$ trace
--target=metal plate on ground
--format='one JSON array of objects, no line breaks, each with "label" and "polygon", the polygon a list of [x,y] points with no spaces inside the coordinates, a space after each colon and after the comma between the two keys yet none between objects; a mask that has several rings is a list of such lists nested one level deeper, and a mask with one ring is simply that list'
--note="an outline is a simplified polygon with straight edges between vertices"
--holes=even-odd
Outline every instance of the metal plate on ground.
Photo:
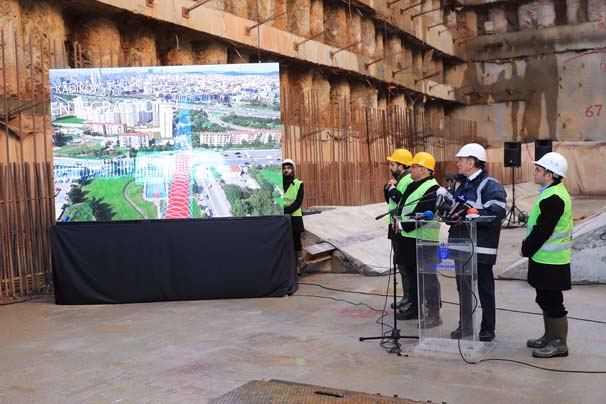
[{"label": "metal plate on ground", "polygon": [[269,381],[252,381],[216,399],[209,402],[210,404],[323,404],[417,404],[422,402],[391,397],[387,397],[377,394],[370,394],[311,385],[301,384],[277,380]]}]

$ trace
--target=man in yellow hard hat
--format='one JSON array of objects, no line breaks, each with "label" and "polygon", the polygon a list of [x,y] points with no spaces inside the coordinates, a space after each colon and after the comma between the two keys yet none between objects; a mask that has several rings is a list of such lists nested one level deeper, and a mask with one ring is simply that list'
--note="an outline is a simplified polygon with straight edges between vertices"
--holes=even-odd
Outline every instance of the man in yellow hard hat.
[{"label": "man in yellow hard hat", "polygon": [[[392,155],[387,157],[389,164],[389,168],[392,178],[384,185],[384,197],[388,205],[388,209],[394,212],[388,215],[388,237],[391,241],[394,252],[394,265],[397,265],[397,254],[395,242],[398,236],[393,229],[392,223],[396,208],[401,203],[403,195],[408,185],[413,182],[408,171],[413,157],[411,152],[406,149],[401,148],[393,151]],[[397,309],[410,304],[407,294],[408,290],[408,284],[405,269],[398,267],[399,271],[401,275],[403,292],[403,297],[396,305]]]},{"label": "man in yellow hard hat", "polygon": [[[417,256],[416,239],[420,239],[437,243],[439,239],[439,222],[428,221],[417,227],[417,223],[407,222],[400,222],[396,224],[401,232],[397,242],[398,253],[397,258],[399,266],[405,269],[410,286],[409,293],[411,303],[405,310],[401,310],[397,316],[397,320],[404,320],[419,319],[417,280]],[[399,214],[402,218],[409,217],[413,214],[435,210],[436,194],[439,185],[433,176],[436,164],[435,159],[430,153],[418,152],[411,161],[410,175],[413,181],[406,189],[402,197],[404,202],[400,204],[401,210]],[[440,325],[441,321],[439,313],[440,307],[440,301],[439,286],[436,274],[424,274],[423,279],[425,293],[423,297],[427,304],[428,314],[422,313],[425,328],[432,328]]]}]

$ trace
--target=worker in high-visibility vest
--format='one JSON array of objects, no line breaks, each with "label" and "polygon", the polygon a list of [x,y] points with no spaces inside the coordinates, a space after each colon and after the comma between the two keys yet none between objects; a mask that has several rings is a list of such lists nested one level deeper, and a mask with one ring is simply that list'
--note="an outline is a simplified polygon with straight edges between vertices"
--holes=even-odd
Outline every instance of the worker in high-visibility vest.
[{"label": "worker in high-visibility vest", "polygon": [[[408,185],[403,196],[404,202],[400,204],[401,210],[398,215],[402,217],[403,222],[396,224],[401,235],[397,238],[398,264],[405,268],[410,286],[409,292],[411,303],[406,309],[401,309],[397,316],[398,320],[419,319],[419,300],[417,276],[417,239],[438,243],[440,232],[440,224],[435,221],[422,221],[420,226],[405,219],[413,214],[435,210],[436,196],[436,191],[440,186],[433,176],[436,164],[435,158],[431,154],[424,152],[419,152],[412,158],[410,173],[413,182]],[[441,325],[439,284],[435,273],[431,274],[423,274],[424,293],[421,297],[427,301],[428,314],[421,313],[425,328],[431,328]]]},{"label": "worker in high-visibility vest", "polygon": [[527,340],[527,346],[533,348],[532,356],[542,358],[568,356],[567,337],[568,330],[567,313],[563,303],[563,290],[571,290],[571,275],[570,262],[572,243],[573,220],[571,199],[561,179],[565,177],[568,165],[566,159],[558,153],[549,152],[535,162],[534,180],[536,184],[541,185],[540,194],[529,215],[526,234],[519,254],[529,258],[528,271],[528,283],[536,289],[536,302],[542,309],[545,329],[542,338]]},{"label": "worker in high-visibility vest", "polygon": [[297,179],[295,174],[296,166],[295,162],[290,159],[285,159],[282,164],[284,194],[283,198],[284,204],[284,215],[290,215],[291,220],[294,248],[297,260],[297,272],[299,273],[303,266],[302,257],[302,249],[301,234],[305,231],[302,216],[302,206],[304,195],[303,181]]},{"label": "worker in high-visibility vest", "polygon": [[[393,151],[392,155],[385,157],[389,163],[389,169],[392,177],[384,186],[384,198],[388,205],[388,210],[394,212],[388,215],[388,237],[391,241],[394,254],[394,259],[392,265],[397,265],[397,247],[395,243],[398,236],[393,229],[392,223],[396,208],[402,201],[402,197],[405,192],[408,185],[413,182],[409,172],[411,162],[413,157],[411,151],[401,148]],[[401,300],[397,303],[395,308],[404,308],[412,303],[409,297],[409,283],[407,279],[406,271],[403,266],[398,266],[402,281],[403,296]],[[392,309],[395,304],[391,303]]]}]

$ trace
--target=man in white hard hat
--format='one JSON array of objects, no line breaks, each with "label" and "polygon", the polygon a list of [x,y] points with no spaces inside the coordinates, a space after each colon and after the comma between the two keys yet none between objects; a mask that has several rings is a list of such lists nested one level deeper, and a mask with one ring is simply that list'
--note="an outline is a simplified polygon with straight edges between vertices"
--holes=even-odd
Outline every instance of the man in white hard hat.
[{"label": "man in white hard hat", "polygon": [[565,177],[568,165],[566,159],[558,153],[549,152],[535,162],[534,180],[540,187],[540,194],[529,215],[526,234],[521,247],[521,255],[529,258],[528,271],[528,283],[536,289],[536,302],[542,309],[545,329],[542,338],[527,340],[527,346],[533,348],[532,356],[542,358],[548,358],[568,355],[567,338],[568,327],[567,312],[563,304],[563,290],[571,290],[571,281],[570,258],[571,254],[573,222],[571,198],[561,180]]},{"label": "man in white hard hat", "polygon": [[284,206],[284,214],[291,217],[292,232],[295,252],[297,259],[297,270],[299,274],[302,266],[302,248],[301,235],[304,230],[302,215],[302,206],[304,195],[303,181],[297,179],[295,174],[296,166],[295,162],[290,159],[285,159],[282,164],[284,197],[283,196]]},{"label": "man in white hard hat", "polygon": [[[477,245],[475,249],[477,256],[477,277],[479,298],[482,308],[482,320],[479,335],[480,341],[492,341],[495,337],[496,316],[495,289],[493,270],[493,266],[496,262],[502,220],[506,215],[506,192],[501,183],[488,175],[486,168],[486,151],[483,146],[476,143],[471,143],[463,146],[456,155],[458,172],[453,196],[465,199],[467,204],[476,208],[480,216],[496,216],[490,223],[477,223]],[[465,275],[457,275],[457,288],[459,292],[460,310],[460,318],[459,327],[450,334],[451,338],[460,339],[473,334],[472,321],[473,308],[471,291],[467,284],[469,280]],[[449,228],[449,240],[469,237],[467,226],[454,225]]]}]

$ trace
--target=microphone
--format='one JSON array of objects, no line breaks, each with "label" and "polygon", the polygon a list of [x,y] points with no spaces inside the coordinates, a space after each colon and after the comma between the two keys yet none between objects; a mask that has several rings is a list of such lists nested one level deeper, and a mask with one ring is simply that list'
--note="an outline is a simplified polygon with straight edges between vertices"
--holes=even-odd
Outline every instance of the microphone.
[{"label": "microphone", "polygon": [[379,215],[375,217],[375,220],[378,220],[388,215],[392,214],[397,211],[398,208],[396,207],[390,210],[385,213]]},{"label": "microphone", "polygon": [[456,174],[451,173],[447,173],[445,176],[446,181],[447,181],[449,191],[450,190],[452,186],[451,187],[451,182],[456,179]]},{"label": "microphone", "polygon": [[428,210],[422,213],[417,213],[415,216],[415,220],[433,220],[434,216],[434,212]]},{"label": "microphone", "polygon": [[463,218],[468,211],[472,211],[479,212],[474,207],[466,202],[466,198],[463,196],[461,196],[456,199],[460,198],[462,203],[460,204],[460,208],[456,210],[455,211],[451,216],[452,219],[457,220]]},{"label": "microphone", "polygon": [[413,212],[405,215],[415,220],[432,220],[435,216],[434,212],[428,210],[422,213],[418,212]]},{"label": "microphone", "polygon": [[470,220],[471,219],[475,219],[480,217],[478,210],[475,208],[471,208],[466,211],[466,219]]},{"label": "microphone", "polygon": [[451,208],[448,212],[446,216],[448,217],[452,217],[452,216],[459,207],[460,205],[465,203],[466,201],[466,197],[461,195],[462,196],[457,196],[455,199],[455,203],[453,204]]},{"label": "microphone", "polygon": [[437,199],[436,200],[436,210],[437,210],[441,209],[445,201],[445,199],[451,199],[452,201],[452,196],[448,190],[449,189],[443,188],[445,187],[440,187],[436,192]]}]

